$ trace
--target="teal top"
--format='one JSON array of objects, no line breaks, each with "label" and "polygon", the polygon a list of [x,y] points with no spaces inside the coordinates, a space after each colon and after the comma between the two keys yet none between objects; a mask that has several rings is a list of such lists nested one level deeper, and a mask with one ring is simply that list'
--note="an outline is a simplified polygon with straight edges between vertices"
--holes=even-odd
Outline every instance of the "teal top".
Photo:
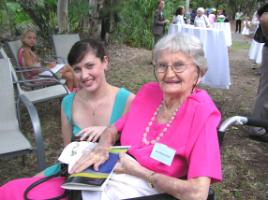
[{"label": "teal top", "polygon": [[[116,96],[113,107],[111,116],[109,121],[109,125],[111,125],[115,123],[122,115],[125,109],[126,104],[128,98],[131,93],[127,90],[124,88],[120,88]],[[81,128],[72,121],[72,109],[74,98],[76,94],[77,93],[70,93],[70,94],[64,97],[62,101],[62,107],[68,122],[68,123],[72,125],[72,127],[73,137],[77,135]],[[49,176],[59,172],[61,166],[57,163],[49,167],[44,170],[44,174],[45,176]]]},{"label": "teal top", "polygon": [[[130,94],[130,92],[124,88],[120,88],[117,94],[116,95],[115,101],[113,107],[112,113],[109,121],[109,125],[111,125],[121,117],[124,111],[127,100]],[[70,123],[68,124],[72,124],[72,131],[74,136],[78,134],[77,133],[82,129],[79,126],[72,122],[72,109],[74,98],[76,94],[77,93],[71,93],[63,98],[62,105],[62,107],[66,116],[67,120]]]}]

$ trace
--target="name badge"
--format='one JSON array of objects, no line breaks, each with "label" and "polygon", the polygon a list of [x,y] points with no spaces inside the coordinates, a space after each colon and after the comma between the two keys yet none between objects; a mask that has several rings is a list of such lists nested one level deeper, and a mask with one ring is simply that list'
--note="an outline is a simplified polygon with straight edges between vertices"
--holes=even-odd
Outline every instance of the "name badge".
[{"label": "name badge", "polygon": [[163,144],[159,143],[155,143],[155,144],[152,151],[150,156],[151,158],[156,160],[166,165],[170,166],[174,158],[176,151],[173,149]]}]

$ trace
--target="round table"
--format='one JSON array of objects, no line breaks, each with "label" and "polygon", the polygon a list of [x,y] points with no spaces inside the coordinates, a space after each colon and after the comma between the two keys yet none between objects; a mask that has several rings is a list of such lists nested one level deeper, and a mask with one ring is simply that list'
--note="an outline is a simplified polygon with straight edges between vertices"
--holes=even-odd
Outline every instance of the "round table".
[{"label": "round table", "polygon": [[229,47],[232,45],[232,38],[231,31],[231,27],[229,22],[216,22],[212,24],[212,27],[218,29],[218,30],[222,30],[224,33],[226,45]]}]

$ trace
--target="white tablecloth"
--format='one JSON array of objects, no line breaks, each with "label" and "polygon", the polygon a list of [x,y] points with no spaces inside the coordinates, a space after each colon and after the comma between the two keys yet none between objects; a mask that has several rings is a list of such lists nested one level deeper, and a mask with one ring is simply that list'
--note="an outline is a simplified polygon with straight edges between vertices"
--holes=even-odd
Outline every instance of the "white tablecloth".
[{"label": "white tablecloth", "polygon": [[222,30],[224,33],[226,45],[229,47],[232,45],[232,38],[231,31],[231,27],[229,22],[219,23],[216,22],[212,24],[212,27],[218,29],[218,30]]},{"label": "white tablecloth", "polygon": [[252,60],[256,60],[254,61],[258,64],[261,64],[262,62],[262,51],[264,44],[265,43],[259,43],[254,40],[252,40],[251,45],[249,51],[249,58]]},{"label": "white tablecloth", "polygon": [[229,62],[228,53],[228,49],[224,39],[224,31],[211,28],[201,28],[186,26],[182,26],[174,24],[169,25],[169,34],[175,34],[181,32],[188,33],[195,36],[200,39],[203,44],[204,52],[207,59],[208,70],[203,79],[202,83],[211,87],[216,88],[221,88],[228,89],[231,83],[230,78]]}]

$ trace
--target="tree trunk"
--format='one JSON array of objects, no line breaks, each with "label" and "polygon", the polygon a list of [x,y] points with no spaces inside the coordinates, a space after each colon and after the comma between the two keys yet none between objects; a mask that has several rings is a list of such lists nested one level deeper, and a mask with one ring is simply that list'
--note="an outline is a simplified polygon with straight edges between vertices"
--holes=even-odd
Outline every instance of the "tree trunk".
[{"label": "tree trunk", "polygon": [[89,32],[90,36],[97,38],[99,37],[100,27],[100,13],[99,13],[101,6],[102,8],[103,0],[89,0],[89,5],[91,9],[89,15]]},{"label": "tree trunk", "polygon": [[185,3],[185,10],[187,14],[189,10],[190,0],[186,0]]},{"label": "tree trunk", "polygon": [[59,33],[64,33],[69,31],[68,14],[68,0],[58,0],[57,8],[57,12],[58,24]]},{"label": "tree trunk", "polygon": [[23,9],[30,17],[33,21],[39,28],[40,29],[39,33],[44,40],[49,43],[50,42],[52,41],[51,37],[50,37],[53,32],[53,30],[49,23],[50,21],[50,15],[47,13],[50,12],[49,8],[46,3],[44,6],[45,7],[40,7],[35,0],[20,0],[19,3]]}]

